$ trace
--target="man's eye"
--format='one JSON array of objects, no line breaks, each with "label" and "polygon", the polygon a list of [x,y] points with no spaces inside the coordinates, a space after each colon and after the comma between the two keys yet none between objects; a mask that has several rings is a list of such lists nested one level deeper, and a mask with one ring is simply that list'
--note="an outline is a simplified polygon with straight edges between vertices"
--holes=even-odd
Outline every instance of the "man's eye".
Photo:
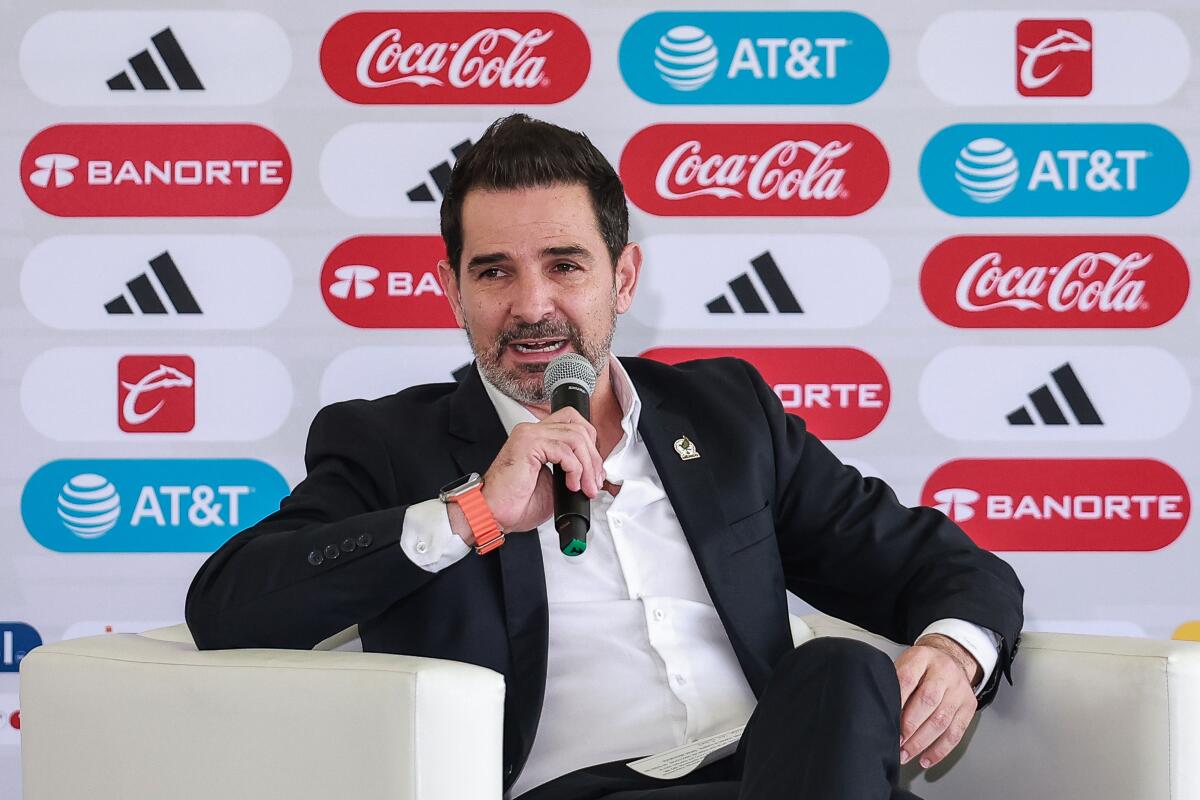
[{"label": "man's eye", "polygon": [[500,276],[500,270],[496,268],[489,268],[479,272],[477,276],[481,279],[488,279]]},{"label": "man's eye", "polygon": [[562,272],[571,272],[579,269],[578,265],[571,262],[560,262],[554,265],[555,270]]}]

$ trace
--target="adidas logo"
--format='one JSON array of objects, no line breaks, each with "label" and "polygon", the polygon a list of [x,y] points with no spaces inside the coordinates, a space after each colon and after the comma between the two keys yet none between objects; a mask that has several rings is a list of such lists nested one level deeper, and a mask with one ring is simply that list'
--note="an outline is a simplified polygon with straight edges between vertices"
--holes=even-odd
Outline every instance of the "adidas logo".
[{"label": "adidas logo", "polygon": [[[445,188],[448,184],[453,164],[449,161],[443,161],[429,170],[429,174],[439,193],[444,194]],[[419,184],[407,192],[408,199],[413,202],[433,202],[435,198],[427,181]],[[455,160],[461,158],[473,144],[471,140],[467,139],[450,148]]]},{"label": "adidas logo", "polygon": [[[1075,424],[1084,425],[1103,425],[1102,420],[1070,364],[1066,363],[1051,372],[1052,381],[1039,387],[1027,395],[1042,424],[1058,426]],[[1038,424],[1027,406],[1022,406],[1006,416],[1009,424],[1016,426],[1030,426]],[[1055,388],[1074,418],[1074,424],[1069,420],[1051,385]]]},{"label": "adidas logo", "polygon": [[149,273],[144,272],[126,283],[127,291],[105,304],[105,311],[111,315],[126,315],[135,313],[129,301],[130,297],[141,314],[171,314],[164,301],[169,302],[176,314],[202,314],[201,309],[169,253],[164,252],[149,261],[151,269]]},{"label": "adidas logo", "polygon": [[[769,251],[751,260],[754,271],[762,288],[770,299],[778,313],[803,313],[803,310]],[[729,289],[743,313],[770,313],[761,293],[748,273],[743,273],[728,283]],[[706,304],[709,313],[718,314],[731,314],[735,312],[728,296],[723,294]]]},{"label": "adidas logo", "polygon": [[[204,90],[203,85],[170,28],[168,27],[151,37],[154,51],[179,90],[190,91]],[[149,48],[131,57],[128,62],[142,89],[149,91],[167,91],[172,90]],[[123,71],[106,81],[111,91],[134,91],[136,87],[128,71]]]}]

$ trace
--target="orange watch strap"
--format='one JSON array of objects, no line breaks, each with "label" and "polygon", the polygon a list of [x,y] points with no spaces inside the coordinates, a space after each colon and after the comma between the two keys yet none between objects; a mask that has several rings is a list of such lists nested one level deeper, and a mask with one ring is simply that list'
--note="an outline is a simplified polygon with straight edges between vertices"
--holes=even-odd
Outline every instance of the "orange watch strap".
[{"label": "orange watch strap", "polygon": [[504,541],[504,536],[482,494],[482,486],[477,486],[452,498],[462,509],[475,539],[476,552],[482,555],[499,547]]}]

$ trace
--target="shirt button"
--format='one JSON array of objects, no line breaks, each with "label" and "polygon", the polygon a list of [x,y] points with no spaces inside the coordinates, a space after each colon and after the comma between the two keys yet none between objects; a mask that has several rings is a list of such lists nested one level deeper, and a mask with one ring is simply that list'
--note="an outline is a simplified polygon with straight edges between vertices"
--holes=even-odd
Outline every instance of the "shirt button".
[{"label": "shirt button", "polygon": [[427,543],[423,541],[418,541],[415,546],[416,552],[422,554],[426,553],[428,549]]},{"label": "shirt button", "polygon": [[339,548],[331,544],[324,547],[324,554],[327,558],[331,559],[335,559],[339,557],[340,553]]},{"label": "shirt button", "polygon": [[308,562],[314,566],[318,566],[322,564],[324,560],[324,556],[319,551],[315,550],[308,555]]},{"label": "shirt button", "polygon": [[371,535],[368,533],[364,533],[358,536],[357,541],[358,546],[363,547],[367,547],[371,545],[373,540]]},{"label": "shirt button", "polygon": [[656,620],[661,621],[665,618],[666,614],[662,609],[654,609],[653,615]]},{"label": "shirt button", "polygon": [[342,552],[349,553],[356,549],[356,544],[354,539],[348,537],[342,541],[340,545]]},{"label": "shirt button", "polygon": [[610,517],[610,521],[613,528],[620,528],[622,525],[622,519],[619,517]]},{"label": "shirt button", "polygon": [[686,678],[682,675],[677,673],[672,676],[674,681],[677,685],[681,686],[686,684]]}]

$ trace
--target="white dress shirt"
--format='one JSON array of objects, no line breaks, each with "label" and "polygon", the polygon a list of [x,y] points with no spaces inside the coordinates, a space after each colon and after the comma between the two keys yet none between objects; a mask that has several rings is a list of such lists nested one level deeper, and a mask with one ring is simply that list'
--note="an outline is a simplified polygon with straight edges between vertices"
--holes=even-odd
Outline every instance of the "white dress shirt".
[{"label": "white dress shirt", "polygon": [[[591,525],[586,552],[573,558],[561,554],[552,518],[538,528],[546,581],[549,629],[545,697],[537,733],[528,759],[509,796],[514,797],[553,778],[590,765],[662,751],[746,723],[756,703],[655,467],[637,429],[641,405],[635,388],[616,357],[609,361],[611,382],[622,411],[622,437],[604,462],[608,481],[620,487],[617,497],[603,491],[591,504]],[[471,549],[451,530],[444,504],[436,499],[409,506],[399,543],[411,561],[434,573],[465,556]],[[997,637],[989,631],[959,619],[938,620],[922,633],[943,633],[963,645],[984,667],[984,685],[997,660]],[[537,422],[534,414],[484,379],[484,386],[508,434],[520,422]]]}]

